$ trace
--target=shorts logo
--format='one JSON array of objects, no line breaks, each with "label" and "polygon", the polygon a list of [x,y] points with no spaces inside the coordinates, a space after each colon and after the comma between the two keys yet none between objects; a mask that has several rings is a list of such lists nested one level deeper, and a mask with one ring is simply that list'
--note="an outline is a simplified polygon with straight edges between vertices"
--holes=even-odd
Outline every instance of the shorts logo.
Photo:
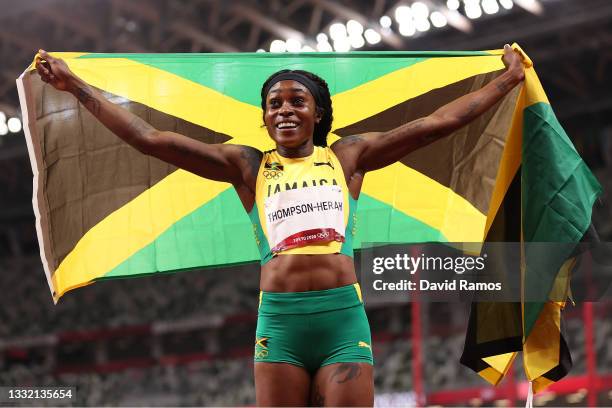
[{"label": "shorts logo", "polygon": [[269,338],[265,337],[261,337],[263,338],[256,338],[255,349],[255,359],[262,359],[268,356],[269,352],[268,351],[268,345],[267,343]]},{"label": "shorts logo", "polygon": [[261,338],[257,339],[256,340],[256,346],[259,346],[263,348],[263,349],[267,349],[268,348],[267,345],[268,338],[264,337]]},{"label": "shorts logo", "polygon": [[361,341],[359,341],[358,344],[359,347],[364,347],[370,349],[371,352],[371,347],[368,343]]}]

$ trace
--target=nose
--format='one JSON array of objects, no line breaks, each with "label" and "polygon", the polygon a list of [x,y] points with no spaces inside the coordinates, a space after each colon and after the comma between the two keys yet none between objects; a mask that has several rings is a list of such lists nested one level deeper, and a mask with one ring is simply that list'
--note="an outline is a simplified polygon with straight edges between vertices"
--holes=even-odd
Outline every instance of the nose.
[{"label": "nose", "polygon": [[293,110],[290,103],[288,102],[284,102],[279,109],[279,115],[284,116],[290,116],[293,114]]}]

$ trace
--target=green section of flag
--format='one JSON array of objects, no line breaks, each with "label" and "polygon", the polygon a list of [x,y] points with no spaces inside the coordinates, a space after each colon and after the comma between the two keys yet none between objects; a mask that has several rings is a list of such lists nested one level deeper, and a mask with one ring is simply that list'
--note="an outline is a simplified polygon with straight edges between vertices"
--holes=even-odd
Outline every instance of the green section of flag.
[{"label": "green section of flag", "polygon": [[[103,276],[107,278],[152,273],[158,271],[174,271],[199,267],[246,262],[258,259],[259,255],[253,236],[252,228],[247,216],[234,189],[229,188],[210,201],[176,222],[159,236],[154,241],[137,252],[125,261]],[[223,219],[224,223],[219,223],[218,219]]]},{"label": "green section of flag", "polygon": [[[558,121],[550,105],[545,103],[537,103],[525,109],[524,114],[521,185],[523,228],[523,238],[525,242],[557,242],[569,244],[556,246],[558,253],[543,257],[535,250],[531,253],[527,244],[526,261],[525,291],[526,299],[535,299],[550,292],[556,276],[563,263],[570,255],[576,243],[581,240],[590,223],[593,203],[602,190],[600,185],[576,151],[570,140]],[[528,336],[542,309],[543,303],[530,302],[525,304],[524,337]]]},{"label": "green section of flag", "polygon": [[[259,254],[253,236],[253,230],[250,222],[234,189],[230,188],[218,196],[175,223],[154,241],[137,252],[105,275],[102,279],[154,273],[158,271],[175,271],[209,266],[259,261]],[[361,242],[413,242],[448,241],[439,231],[365,194],[361,194],[358,205],[357,220],[357,235],[353,242],[355,250],[361,247]],[[224,219],[223,226],[214,220]],[[360,231],[368,232],[363,235]]]},{"label": "green section of flag", "polygon": [[[483,52],[429,52],[381,53],[364,52],[345,54],[318,53],[284,54],[254,53],[246,54],[86,54],[78,58],[126,58],[156,68],[163,70],[212,89],[238,100],[258,107],[261,101],[260,90],[266,79],[273,73],[282,69],[301,69],[313,72],[325,79],[330,85],[330,91],[332,95],[348,90],[400,69],[405,68],[433,57],[489,55]],[[334,63],[329,62],[330,57],[335,58]]]},{"label": "green section of flag", "polygon": [[404,213],[381,201],[375,199],[365,194],[361,194],[359,198],[356,227],[356,236],[353,242],[355,248],[361,248],[362,243],[384,243],[401,242],[405,243],[420,242],[448,242],[448,239],[438,230]]}]

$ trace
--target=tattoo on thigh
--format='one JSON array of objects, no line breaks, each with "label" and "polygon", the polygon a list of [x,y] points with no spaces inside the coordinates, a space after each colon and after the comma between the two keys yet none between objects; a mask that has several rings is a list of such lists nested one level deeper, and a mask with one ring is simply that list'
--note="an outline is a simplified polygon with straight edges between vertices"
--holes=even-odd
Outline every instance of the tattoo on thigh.
[{"label": "tattoo on thigh", "polygon": [[361,373],[361,366],[357,363],[341,363],[332,374],[329,379],[330,382],[334,381],[337,383],[344,383],[350,380],[355,379],[359,377]]},{"label": "tattoo on thigh", "polygon": [[320,392],[320,388],[315,384],[313,391],[313,393],[311,399],[311,404],[312,406],[323,407],[325,404],[325,399],[324,395]]}]

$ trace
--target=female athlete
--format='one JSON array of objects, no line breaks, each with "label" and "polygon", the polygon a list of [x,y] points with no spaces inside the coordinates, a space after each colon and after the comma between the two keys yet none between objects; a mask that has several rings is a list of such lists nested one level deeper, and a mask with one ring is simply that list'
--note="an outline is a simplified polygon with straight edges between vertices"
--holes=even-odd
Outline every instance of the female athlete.
[{"label": "female athlete", "polygon": [[326,141],[332,122],[332,109],[329,91],[326,82],[310,72],[282,70],[274,74],[264,83],[261,93],[264,125],[277,148],[266,153],[249,146],[223,144],[206,144],[176,133],[158,130],[123,108],[112,103],[70,71],[65,62],[41,50],[36,61],[36,68],[43,81],[62,91],[70,92],[102,123],[119,137],[143,153],[160,159],[205,178],[232,183],[253,224],[262,260],[258,322],[255,343],[255,374],[256,398],[258,406],[373,406],[373,366],[370,331],[354,269],[352,245],[357,201],[366,172],[390,165],[415,150],[448,135],[469,123],[494,105],[525,78],[521,56],[506,45],[503,60],[506,71],[483,87],[440,108],[430,115],[383,133],[345,137],[328,147]]}]

